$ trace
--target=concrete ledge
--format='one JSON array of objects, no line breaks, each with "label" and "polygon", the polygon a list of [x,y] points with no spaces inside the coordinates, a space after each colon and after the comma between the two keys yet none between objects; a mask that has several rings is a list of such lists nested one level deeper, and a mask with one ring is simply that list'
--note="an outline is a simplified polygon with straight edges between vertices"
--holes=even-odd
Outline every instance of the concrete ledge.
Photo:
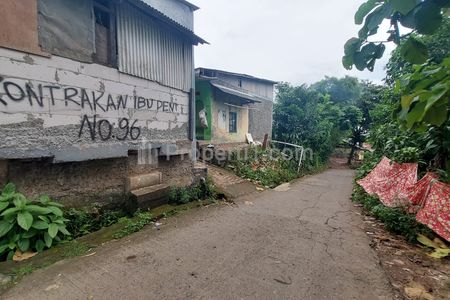
[{"label": "concrete ledge", "polygon": [[169,198],[170,186],[166,184],[159,184],[157,185],[131,191],[132,202],[139,208],[144,209],[151,209],[168,203]]}]

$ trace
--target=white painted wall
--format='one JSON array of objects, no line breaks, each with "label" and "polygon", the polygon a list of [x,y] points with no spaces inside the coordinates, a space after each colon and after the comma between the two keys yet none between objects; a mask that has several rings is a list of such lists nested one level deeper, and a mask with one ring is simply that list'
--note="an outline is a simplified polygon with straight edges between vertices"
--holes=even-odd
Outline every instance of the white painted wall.
[{"label": "white painted wall", "polygon": [[[0,143],[0,160],[3,150],[16,147],[25,153],[33,151],[33,147],[48,149],[57,146],[61,148],[73,146],[102,148],[120,144],[131,149],[131,144],[137,144],[143,139],[156,142],[174,142],[188,139],[189,103],[188,93],[149,81],[121,73],[115,69],[95,64],[86,64],[55,56],[48,58],[25,54],[21,52],[0,48],[0,135],[8,133],[11,139]],[[94,114],[98,120],[106,120],[115,128],[111,138],[107,140],[91,140],[86,126],[82,137],[78,136],[84,115],[92,119]],[[115,136],[119,121],[124,118],[128,119],[130,124],[136,120],[135,126],[141,127],[141,135],[137,140],[127,139],[120,141]],[[39,136],[34,136],[32,143],[29,136],[19,129],[27,128],[32,120],[40,124]],[[26,90],[27,86],[36,93],[39,99],[42,95],[42,106],[33,96],[30,103]],[[68,93],[78,91],[72,101],[65,99],[65,88]],[[125,107],[114,109],[120,98],[127,99]],[[89,99],[81,106],[83,90]],[[95,108],[93,98],[102,96]],[[46,136],[46,132],[52,132],[52,136]],[[50,94],[53,90],[53,100]],[[22,98],[22,91],[26,94]],[[53,86],[52,90],[46,87]]]}]

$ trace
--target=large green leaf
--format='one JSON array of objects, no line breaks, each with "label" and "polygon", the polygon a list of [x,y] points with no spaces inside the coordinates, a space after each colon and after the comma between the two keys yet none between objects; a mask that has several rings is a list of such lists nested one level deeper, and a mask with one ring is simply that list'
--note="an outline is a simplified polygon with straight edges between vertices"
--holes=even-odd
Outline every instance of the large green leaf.
[{"label": "large green leaf", "polygon": [[356,52],[353,57],[353,59],[355,66],[359,71],[363,71],[366,67],[367,66],[367,62],[365,57],[363,53],[359,52]]},{"label": "large green leaf", "polygon": [[28,230],[30,229],[32,224],[33,224],[33,217],[30,213],[26,211],[21,211],[23,212],[19,212],[17,216],[17,222],[19,225],[21,227],[26,230]]},{"label": "large green leaf", "polygon": [[17,245],[22,252],[25,252],[29,250],[30,242],[31,241],[27,238],[24,238],[20,239],[17,243]]},{"label": "large green leaf", "polygon": [[14,208],[9,208],[5,210],[1,213],[1,216],[7,217],[8,216],[15,215],[19,210],[20,212],[20,209],[16,207],[12,207]]},{"label": "large green leaf", "polygon": [[37,251],[37,252],[41,252],[43,251],[45,247],[45,243],[41,240],[40,239],[36,241],[35,247]]},{"label": "large green leaf", "polygon": [[7,208],[9,206],[9,202],[0,202],[0,212]]},{"label": "large green leaf", "polygon": [[13,224],[4,220],[0,220],[0,237],[2,237],[8,233],[13,227]]},{"label": "large green leaf", "polygon": [[33,229],[28,230],[30,231],[25,232],[22,234],[22,238],[30,238],[34,237],[37,233],[37,231]]},{"label": "large green leaf", "polygon": [[52,213],[57,216],[59,217],[63,216],[63,214],[62,210],[55,206],[50,206],[46,208],[49,209],[51,212]]},{"label": "large green leaf", "polygon": [[427,60],[428,56],[428,49],[425,44],[412,37],[410,37],[401,47],[400,52],[403,57],[409,62],[415,64],[419,64],[423,63]]},{"label": "large green leaf", "polygon": [[392,0],[390,1],[392,5],[394,10],[399,12],[403,15],[405,15],[409,13],[416,5],[416,0]]},{"label": "large green leaf", "polygon": [[52,212],[52,210],[48,208],[39,206],[37,205],[27,205],[24,209],[32,213],[37,214],[44,215],[48,214]]},{"label": "large green leaf", "polygon": [[416,26],[415,27],[419,33],[424,34],[432,34],[441,26],[442,22],[441,8],[432,2],[428,0],[422,3],[421,5],[415,13],[415,22]]},{"label": "large green leaf", "polygon": [[47,222],[40,220],[35,220],[32,225],[32,229],[33,228],[40,230],[43,230],[48,229],[49,226]]},{"label": "large green leaf", "polygon": [[359,25],[363,23],[364,19],[379,3],[379,1],[373,0],[369,0],[361,5],[356,13],[354,18],[355,22],[355,24]]},{"label": "large green leaf", "polygon": [[59,228],[57,224],[51,223],[50,225],[49,223],[48,234],[49,234],[51,238],[55,238],[59,230]]},{"label": "large green leaf", "polygon": [[58,225],[59,231],[65,235],[71,235],[69,231],[67,230],[65,225]]},{"label": "large green leaf", "polygon": [[2,191],[2,195],[5,196],[10,196],[14,194],[16,190],[16,188],[14,184],[12,183],[8,183],[4,188]]},{"label": "large green leaf", "polygon": [[420,102],[416,104],[408,114],[406,117],[406,125],[408,129],[411,129],[414,125],[416,123],[420,122],[422,119],[424,115],[424,111],[426,104],[425,102]]},{"label": "large green leaf", "polygon": [[14,198],[13,202],[15,206],[16,207],[21,209],[24,208],[27,202],[26,198],[22,195],[20,194],[16,194]]},{"label": "large green leaf", "polygon": [[9,247],[9,245],[5,244],[7,245],[0,245],[0,255],[2,255],[5,251],[6,253],[6,251]]},{"label": "large green leaf", "polygon": [[345,55],[352,56],[355,52],[359,50],[361,46],[361,41],[359,38],[353,37],[346,42],[344,46],[344,51]]},{"label": "large green leaf", "polygon": [[51,247],[53,242],[53,238],[51,237],[49,233],[45,232],[47,233],[44,233],[44,237],[45,245],[48,247],[46,248],[50,248]]}]

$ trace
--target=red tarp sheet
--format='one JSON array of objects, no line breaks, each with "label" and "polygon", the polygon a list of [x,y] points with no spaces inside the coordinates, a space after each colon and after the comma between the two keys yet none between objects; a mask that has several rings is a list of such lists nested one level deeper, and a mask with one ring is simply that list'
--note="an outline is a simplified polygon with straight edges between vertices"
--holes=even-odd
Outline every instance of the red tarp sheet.
[{"label": "red tarp sheet", "polygon": [[408,193],[413,187],[417,181],[417,171],[418,165],[415,163],[405,163],[401,164],[393,162],[390,159],[383,157],[379,164],[364,178],[356,182],[365,189],[366,192],[372,195],[377,195],[383,204],[389,207],[393,207],[404,206],[408,204],[407,195]]},{"label": "red tarp sheet", "polygon": [[423,208],[419,210],[416,216],[417,220],[430,228],[442,237],[448,241],[450,241],[450,185],[437,181],[433,181],[425,200]]},{"label": "red tarp sheet", "polygon": [[438,180],[438,175],[433,173],[429,172],[421,179],[407,192],[406,197],[410,206],[408,209],[408,212],[413,213],[417,213],[418,210],[423,207],[430,190],[432,182]]},{"label": "red tarp sheet", "polygon": [[410,213],[417,213],[416,220],[429,227],[439,235],[450,242],[450,185],[437,181],[438,176],[433,173],[427,173],[421,180],[417,182],[417,164],[399,164],[391,161],[385,156],[380,162],[365,178],[358,181],[357,183],[364,188],[367,193],[378,196],[385,206],[392,207],[407,206]]}]

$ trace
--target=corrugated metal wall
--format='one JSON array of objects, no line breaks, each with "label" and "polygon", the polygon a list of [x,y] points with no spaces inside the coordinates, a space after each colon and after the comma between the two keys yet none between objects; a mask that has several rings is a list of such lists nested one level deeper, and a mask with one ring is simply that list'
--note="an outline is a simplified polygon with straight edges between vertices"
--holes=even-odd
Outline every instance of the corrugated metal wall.
[{"label": "corrugated metal wall", "polygon": [[164,85],[182,90],[187,92],[191,87],[192,79],[193,61],[192,44],[181,37],[165,28],[149,16],[141,12],[135,7],[128,3],[124,2],[118,6],[117,15],[118,62],[120,71],[132,75],[158,82]]}]

